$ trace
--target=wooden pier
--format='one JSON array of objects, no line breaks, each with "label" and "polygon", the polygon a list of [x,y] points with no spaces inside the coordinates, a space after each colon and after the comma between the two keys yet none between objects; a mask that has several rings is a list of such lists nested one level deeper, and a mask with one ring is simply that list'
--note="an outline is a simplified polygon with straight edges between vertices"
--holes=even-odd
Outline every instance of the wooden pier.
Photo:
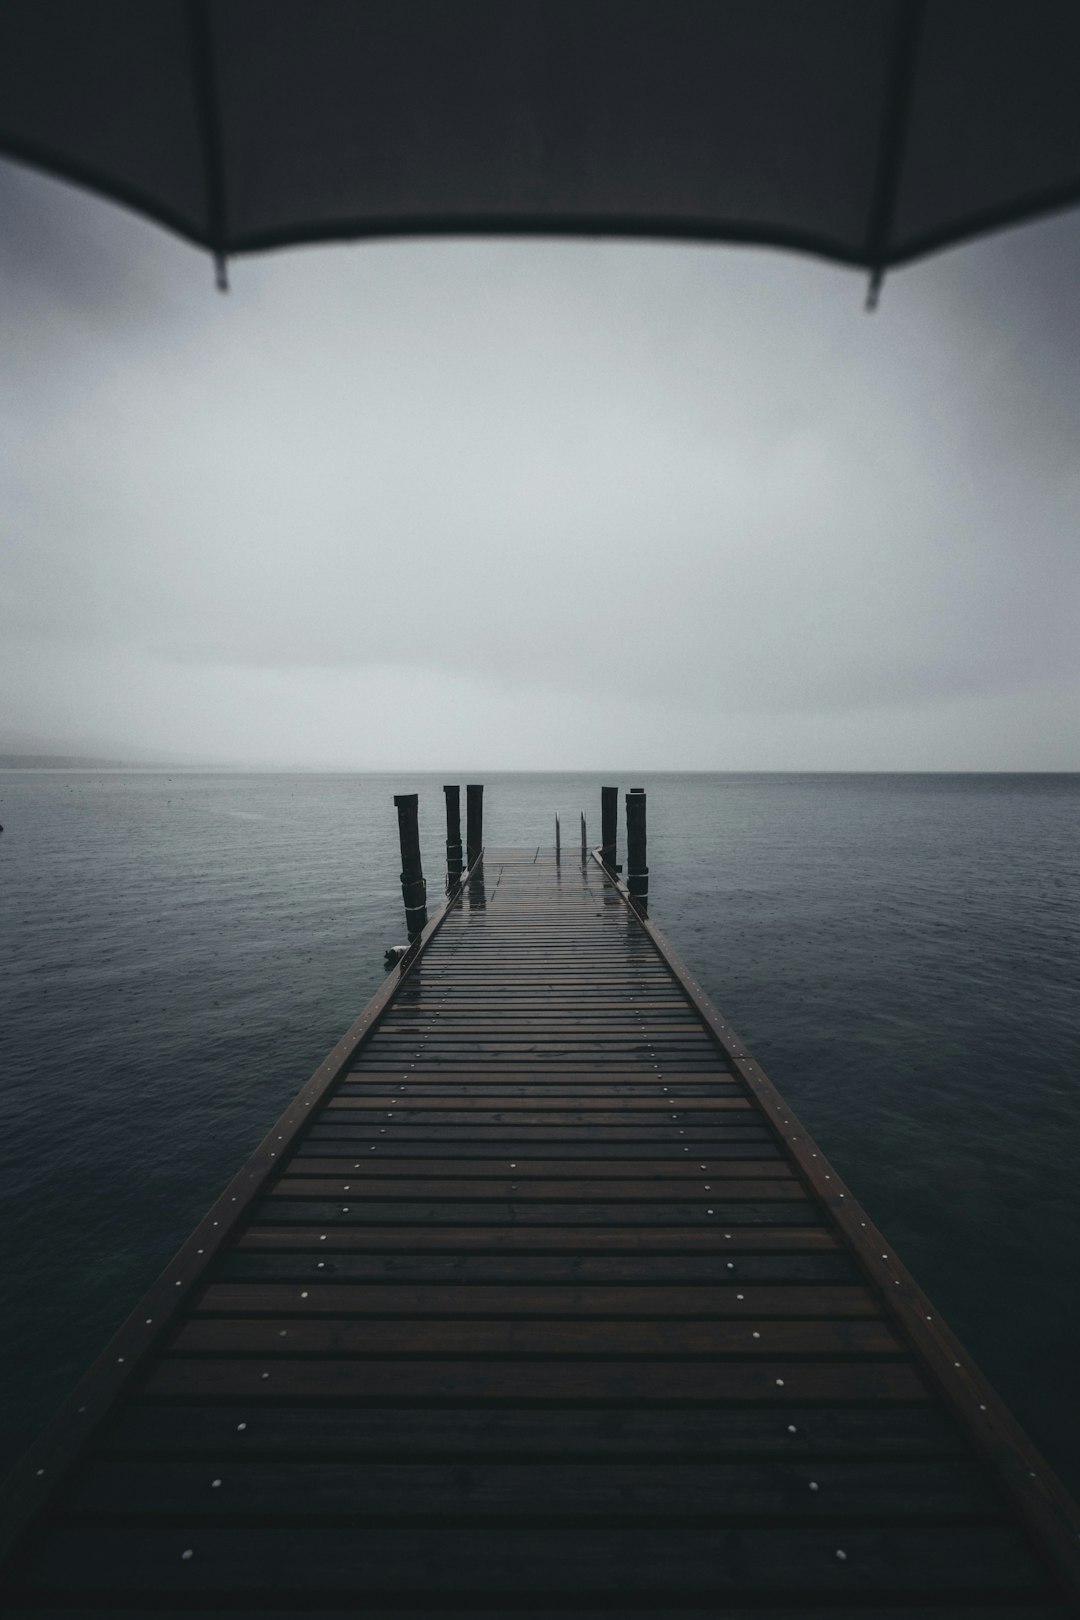
[{"label": "wooden pier", "polygon": [[300,1093],[17,1471],[6,1494],[6,1608],[14,1614],[333,1615],[698,1616],[1056,1620],[1074,1612],[1080,1585],[1080,1516],[819,1149],[599,853],[488,848],[421,932],[366,1011]]}]

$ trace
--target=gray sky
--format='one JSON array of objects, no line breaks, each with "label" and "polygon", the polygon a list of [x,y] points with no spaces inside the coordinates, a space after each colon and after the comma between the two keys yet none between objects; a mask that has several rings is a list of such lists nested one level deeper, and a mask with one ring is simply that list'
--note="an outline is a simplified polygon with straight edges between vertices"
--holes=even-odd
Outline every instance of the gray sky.
[{"label": "gray sky", "polygon": [[890,276],[876,317],[862,314],[863,278],[809,258],[738,247],[527,241],[374,243],[291,251],[233,263],[231,295],[216,295],[205,257],[117,207],[12,165],[0,165],[0,747],[341,768],[595,768],[618,761],[654,769],[1080,769],[1080,212],[1006,233]]}]

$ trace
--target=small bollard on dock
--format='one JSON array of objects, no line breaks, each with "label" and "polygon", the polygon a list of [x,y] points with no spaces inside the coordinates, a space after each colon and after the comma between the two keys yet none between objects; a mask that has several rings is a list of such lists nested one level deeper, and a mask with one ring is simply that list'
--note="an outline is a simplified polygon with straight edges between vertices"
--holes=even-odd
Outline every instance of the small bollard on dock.
[{"label": "small bollard on dock", "polygon": [[397,809],[402,866],[401,881],[409,944],[417,938],[427,924],[426,887],[422,869],[418,825],[418,794],[413,794],[394,795],[394,804]]},{"label": "small bollard on dock", "polygon": [[456,785],[447,785],[443,787],[446,803],[446,819],[447,825],[446,848],[446,891],[449,895],[460,883],[463,867],[463,855],[461,837],[460,804],[460,788]]},{"label": "small bollard on dock", "polygon": [[648,898],[648,875],[646,837],[646,794],[642,788],[630,789],[626,796],[627,862],[627,888],[638,909],[643,913],[647,912]]},{"label": "small bollard on dock", "polygon": [[617,873],[622,869],[616,864],[618,811],[618,786],[603,786],[601,790],[601,859],[605,867],[612,873]]},{"label": "small bollard on dock", "polygon": [[466,788],[466,829],[467,865],[471,868],[482,852],[483,846],[483,785],[469,784]]}]

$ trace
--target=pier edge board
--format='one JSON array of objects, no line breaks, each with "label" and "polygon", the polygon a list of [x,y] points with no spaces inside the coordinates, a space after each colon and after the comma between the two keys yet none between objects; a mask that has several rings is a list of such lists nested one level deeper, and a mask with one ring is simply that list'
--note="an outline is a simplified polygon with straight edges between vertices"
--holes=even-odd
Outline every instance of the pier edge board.
[{"label": "pier edge board", "polygon": [[1048,1558],[1070,1597],[1080,1604],[1080,1508],[905,1266],[728,1021],[720,1013],[668,939],[635,902],[625,883],[605,868],[598,848],[589,854],[644,929],[735,1072],[758,1099],[785,1152],[835,1226],[915,1356],[916,1361],[1004,1490],[1034,1545]]},{"label": "pier edge board", "polygon": [[167,1338],[192,1292],[278,1169],[278,1161],[307,1123],[309,1115],[372,1035],[410,973],[461,898],[467,883],[484,861],[482,849],[362,1010],[290,1103],[114,1334],[31,1445],[0,1483],[0,1575],[17,1551],[120,1399],[135,1385],[145,1361]]}]

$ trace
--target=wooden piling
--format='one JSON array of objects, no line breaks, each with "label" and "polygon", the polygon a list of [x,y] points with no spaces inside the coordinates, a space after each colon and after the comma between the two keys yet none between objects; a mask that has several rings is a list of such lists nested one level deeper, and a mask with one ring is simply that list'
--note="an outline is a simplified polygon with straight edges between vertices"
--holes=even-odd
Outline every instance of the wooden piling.
[{"label": "wooden piling", "polygon": [[394,795],[394,803],[397,810],[402,865],[401,880],[409,943],[420,935],[427,923],[426,886],[422,870],[418,823],[418,794],[413,794]]},{"label": "wooden piling", "polygon": [[463,866],[463,855],[461,837],[460,804],[460,788],[456,785],[445,785],[443,789],[446,801],[447,836],[446,841],[446,865],[447,869],[446,892],[450,893],[460,880]]},{"label": "wooden piling", "polygon": [[556,813],[555,820],[555,855],[556,865],[561,864],[561,834],[560,819],[558,813]]},{"label": "wooden piling", "polygon": [[633,788],[626,794],[627,856],[627,886],[631,896],[643,912],[647,909],[648,895],[648,875],[646,837],[646,795],[642,788]]},{"label": "wooden piling", "polygon": [[586,819],[583,811],[580,813],[581,829],[581,856],[582,864],[584,865],[588,857]]},{"label": "wooden piling", "polygon": [[467,861],[470,868],[482,852],[483,846],[483,785],[469,783],[466,787],[466,829]]},{"label": "wooden piling", "polygon": [[618,809],[618,786],[604,786],[601,790],[601,858],[606,868],[613,873],[621,869],[616,865]]}]

